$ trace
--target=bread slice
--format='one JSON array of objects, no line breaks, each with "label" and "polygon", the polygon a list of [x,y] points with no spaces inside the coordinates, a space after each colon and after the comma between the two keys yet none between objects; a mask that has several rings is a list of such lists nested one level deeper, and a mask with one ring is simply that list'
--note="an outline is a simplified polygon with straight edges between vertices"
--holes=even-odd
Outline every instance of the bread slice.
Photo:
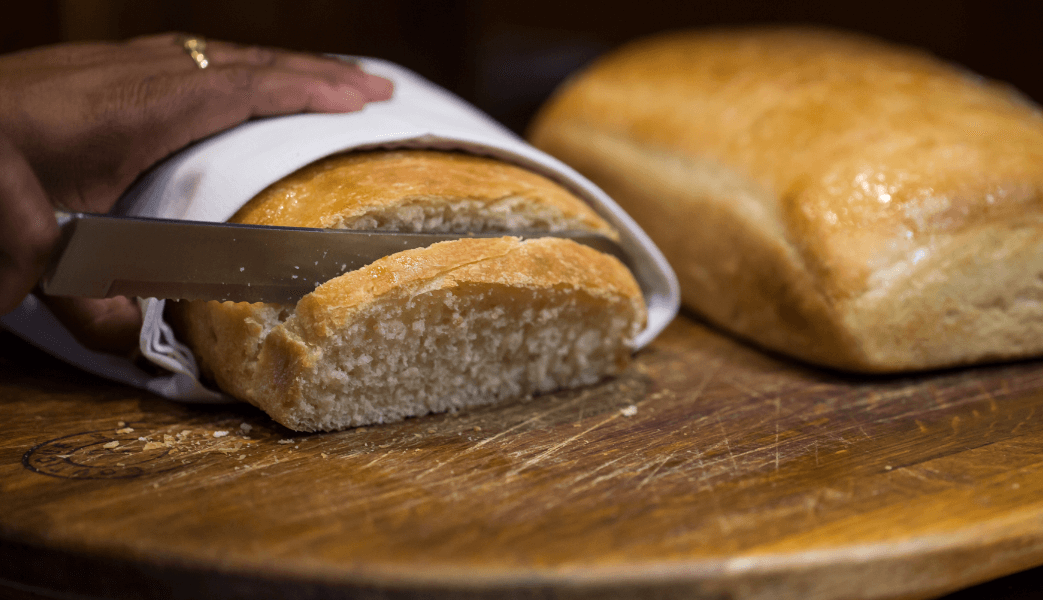
[{"label": "bread slice", "polygon": [[[179,303],[175,319],[205,372],[227,393],[257,405],[286,427],[302,431],[332,430],[469,407],[563,388],[591,384],[626,367],[634,338],[644,326],[645,310],[641,293],[629,271],[616,259],[565,239],[545,238],[526,241],[507,237],[463,239],[399,253],[324,283],[293,306],[224,302]],[[552,181],[491,159],[442,152],[400,151],[346,154],[318,162],[269,187],[232,218],[244,223],[426,231],[492,231],[514,228],[613,232],[589,207]]]},{"label": "bread slice", "polygon": [[528,137],[537,146],[571,164],[613,196],[653,238],[678,272],[685,305],[721,326],[764,347],[830,367],[867,372],[909,371],[1043,354],[1043,118],[1038,108],[1005,86],[991,83],[920,52],[853,35],[806,29],[759,29],[677,33],[636,42],[602,59],[561,88],[536,118]]}]

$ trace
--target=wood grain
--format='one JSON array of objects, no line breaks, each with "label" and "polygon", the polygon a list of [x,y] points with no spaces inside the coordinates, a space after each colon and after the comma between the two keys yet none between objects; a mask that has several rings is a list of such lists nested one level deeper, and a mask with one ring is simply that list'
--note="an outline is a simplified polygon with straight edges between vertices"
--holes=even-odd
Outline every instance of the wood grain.
[{"label": "wood grain", "polygon": [[352,593],[362,597],[547,598],[927,598],[1043,563],[1043,418],[1043,362],[1030,362],[895,378],[849,378],[761,354],[682,316],[620,378],[589,388],[466,413],[441,415],[332,434],[299,435],[281,428],[247,405],[187,406],[81,374],[3,334],[0,345],[0,581],[27,593],[73,593],[99,597],[189,598],[209,596],[318,598]]}]

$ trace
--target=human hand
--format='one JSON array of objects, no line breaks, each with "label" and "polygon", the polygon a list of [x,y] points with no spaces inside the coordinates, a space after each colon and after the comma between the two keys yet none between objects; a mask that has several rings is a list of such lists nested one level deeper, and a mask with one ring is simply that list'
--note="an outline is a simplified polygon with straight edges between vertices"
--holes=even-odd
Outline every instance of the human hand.
[{"label": "human hand", "polygon": [[[132,182],[151,165],[190,143],[253,118],[303,112],[346,112],[359,110],[368,102],[389,99],[393,87],[388,80],[367,74],[353,64],[320,56],[211,41],[207,45],[208,68],[201,70],[185,52],[176,34],[165,34],[116,43],[94,43],[53,46],[0,56],[0,129],[6,136],[0,142],[0,275],[0,315],[16,307],[39,277],[58,233],[52,212],[56,208],[85,212],[107,212]],[[50,298],[48,304],[82,342],[97,349],[122,350],[135,346],[141,317],[136,303],[124,298],[100,300]]]}]

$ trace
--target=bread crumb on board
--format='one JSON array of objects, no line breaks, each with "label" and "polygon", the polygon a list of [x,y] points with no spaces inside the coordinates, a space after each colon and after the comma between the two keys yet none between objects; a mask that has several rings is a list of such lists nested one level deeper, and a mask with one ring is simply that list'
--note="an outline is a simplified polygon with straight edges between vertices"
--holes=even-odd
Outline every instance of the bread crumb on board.
[{"label": "bread crumb on board", "polygon": [[636,415],[638,411],[637,405],[630,405],[625,407],[620,410],[620,414],[625,417],[632,417]]}]

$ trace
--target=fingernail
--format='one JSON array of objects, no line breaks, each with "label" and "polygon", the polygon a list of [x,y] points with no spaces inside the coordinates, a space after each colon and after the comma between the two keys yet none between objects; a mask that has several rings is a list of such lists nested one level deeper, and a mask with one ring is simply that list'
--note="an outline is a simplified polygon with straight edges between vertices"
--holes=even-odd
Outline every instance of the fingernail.
[{"label": "fingernail", "polygon": [[350,110],[361,110],[367,102],[366,96],[353,86],[344,86],[341,91],[342,96],[346,99],[348,108]]},{"label": "fingernail", "polygon": [[366,77],[364,81],[365,89],[370,100],[385,100],[390,98],[393,93],[394,85],[392,81],[383,77],[370,74],[366,74]]}]

